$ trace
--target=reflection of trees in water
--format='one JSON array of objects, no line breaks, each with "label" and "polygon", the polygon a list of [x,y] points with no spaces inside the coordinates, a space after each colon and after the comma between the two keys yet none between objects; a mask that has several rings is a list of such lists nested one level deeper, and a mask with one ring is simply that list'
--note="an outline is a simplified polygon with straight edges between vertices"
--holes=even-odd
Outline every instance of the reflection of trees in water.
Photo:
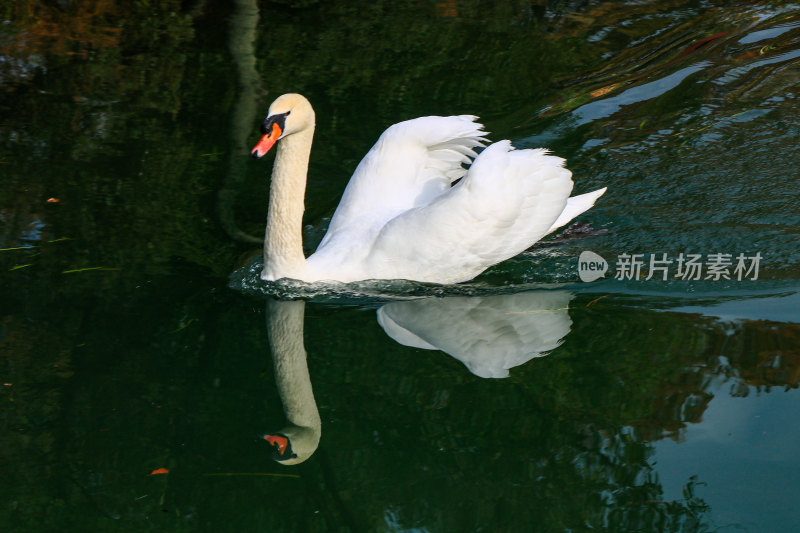
[{"label": "reflection of trees in water", "polygon": [[242,182],[247,179],[246,164],[250,161],[251,139],[256,116],[264,110],[259,108],[266,93],[262,85],[262,80],[256,67],[255,44],[259,19],[259,12],[256,0],[238,0],[229,21],[229,50],[236,66],[238,77],[238,97],[231,114],[229,134],[230,150],[228,161],[228,170],[223,183],[217,193],[217,212],[221,225],[230,237],[244,242],[263,243],[263,237],[255,237],[242,232],[237,226],[235,215],[236,198],[242,187]]}]

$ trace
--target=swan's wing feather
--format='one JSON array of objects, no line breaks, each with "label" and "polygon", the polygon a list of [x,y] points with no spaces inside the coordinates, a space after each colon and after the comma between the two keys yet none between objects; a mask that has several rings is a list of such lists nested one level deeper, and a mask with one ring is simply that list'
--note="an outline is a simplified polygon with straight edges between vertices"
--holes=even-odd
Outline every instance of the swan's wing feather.
[{"label": "swan's wing feather", "polygon": [[509,141],[501,141],[491,145],[477,157],[464,179],[426,205],[409,210],[393,218],[380,229],[364,262],[366,272],[380,274],[374,277],[415,279],[443,283],[455,283],[471,279],[490,266],[520,253],[546,234],[563,211],[572,188],[571,172],[564,167],[564,160],[548,154],[548,150],[514,150]]},{"label": "swan's wing feather", "polygon": [[461,164],[469,164],[476,155],[474,149],[483,145],[485,132],[475,116],[463,115],[446,117],[433,116],[414,119],[396,124],[387,129],[361,161],[348,184],[333,216],[326,235],[320,245],[321,248],[339,232],[346,232],[352,240],[354,234],[359,234],[361,239],[369,238],[369,231],[378,229],[398,214],[429,203],[449,189],[452,182],[462,177],[467,172]]}]

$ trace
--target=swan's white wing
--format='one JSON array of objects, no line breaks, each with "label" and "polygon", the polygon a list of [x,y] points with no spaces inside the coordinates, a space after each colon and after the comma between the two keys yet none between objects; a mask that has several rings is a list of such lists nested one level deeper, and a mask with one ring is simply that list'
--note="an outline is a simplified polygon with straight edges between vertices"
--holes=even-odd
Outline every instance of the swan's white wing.
[{"label": "swan's white wing", "polygon": [[392,219],[379,231],[363,263],[366,276],[376,278],[401,278],[443,283],[456,283],[471,279],[490,266],[519,254],[546,234],[564,210],[572,187],[571,172],[563,166],[565,160],[548,154],[547,150],[514,150],[509,141],[501,141],[491,145],[477,157],[466,176],[446,193],[437,197],[429,204],[406,211]]},{"label": "swan's white wing", "polygon": [[401,344],[424,349],[440,349],[460,361],[475,375],[486,378],[501,378],[509,376],[509,369],[546,354],[560,345],[572,326],[568,310],[572,294],[564,291],[538,291],[518,294],[468,298],[462,297],[436,298],[387,304],[378,310],[378,321],[388,335]]},{"label": "swan's white wing", "polygon": [[359,164],[345,190],[319,248],[344,232],[348,241],[366,242],[387,222],[401,213],[427,204],[449,189],[452,182],[462,177],[466,171],[461,163],[469,163],[476,155],[474,149],[484,144],[482,125],[475,122],[477,117],[465,115],[445,117],[434,116],[418,118],[393,125],[385,131]]}]

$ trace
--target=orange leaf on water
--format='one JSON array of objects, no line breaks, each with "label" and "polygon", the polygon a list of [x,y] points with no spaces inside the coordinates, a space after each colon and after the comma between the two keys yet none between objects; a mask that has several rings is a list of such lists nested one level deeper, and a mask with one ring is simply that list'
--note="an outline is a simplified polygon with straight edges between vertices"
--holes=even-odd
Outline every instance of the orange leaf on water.
[{"label": "orange leaf on water", "polygon": [[165,468],[159,468],[157,469],[152,471],[149,475],[153,475],[166,474],[170,472]]}]

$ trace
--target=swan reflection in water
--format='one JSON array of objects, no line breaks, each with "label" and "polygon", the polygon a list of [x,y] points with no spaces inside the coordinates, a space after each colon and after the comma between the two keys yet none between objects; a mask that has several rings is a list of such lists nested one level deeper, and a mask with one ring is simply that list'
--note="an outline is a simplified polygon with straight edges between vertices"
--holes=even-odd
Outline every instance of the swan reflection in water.
[{"label": "swan reflection in water", "polygon": [[274,459],[282,464],[291,465],[303,462],[313,454],[319,443],[321,432],[321,420],[314,397],[306,359],[306,354],[303,338],[305,301],[272,301],[267,302],[267,327],[270,351],[272,356],[276,383],[283,406],[288,425],[275,434],[268,434],[263,437],[272,447]]},{"label": "swan reflection in water", "polygon": [[[572,324],[567,308],[573,295],[566,291],[534,291],[523,293],[491,296],[430,298],[389,303],[378,309],[377,316],[379,324],[390,337],[400,344],[421,349],[440,350],[460,361],[475,375],[484,378],[507,378],[510,369],[542,356],[559,346],[569,332]],[[272,446],[273,458],[282,464],[291,465],[303,462],[313,454],[319,444],[321,433],[321,421],[313,393],[303,340],[305,301],[270,301],[267,305],[267,326],[276,382],[288,425],[276,433],[264,435],[264,439]]]},{"label": "swan reflection in water", "polygon": [[460,361],[475,375],[484,378],[507,378],[510,369],[549,352],[559,346],[570,329],[572,323],[568,313],[568,306],[573,294],[565,291],[537,291],[524,293],[478,297],[456,297],[436,298],[390,303],[378,309],[378,322],[387,334],[400,344],[417,348],[442,351]]}]

